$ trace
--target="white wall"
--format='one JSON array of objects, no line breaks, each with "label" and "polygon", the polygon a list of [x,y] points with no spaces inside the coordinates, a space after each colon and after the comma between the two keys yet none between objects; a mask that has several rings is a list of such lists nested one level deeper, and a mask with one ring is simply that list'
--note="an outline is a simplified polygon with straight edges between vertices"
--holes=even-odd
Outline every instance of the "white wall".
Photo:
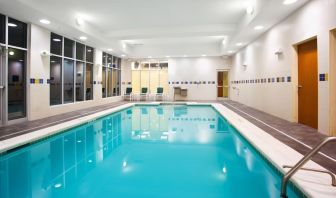
[{"label": "white wall", "polygon": [[[217,80],[217,70],[229,70],[229,60],[222,57],[187,57],[185,58],[169,58],[168,75],[169,82],[179,82],[179,84],[170,84],[169,87],[170,87],[168,99],[171,100],[173,99],[173,87],[178,86],[184,89],[188,89],[188,97],[176,97],[177,100],[217,100],[217,90],[216,86]],[[124,62],[123,83],[131,82],[131,63],[135,60],[129,60]],[[189,84],[191,80],[193,82],[195,81],[200,82],[206,81],[206,84]],[[215,84],[208,84],[208,81],[215,81]],[[187,84],[180,84],[186,81],[189,83]],[[124,91],[126,85],[124,85],[122,90]]]},{"label": "white wall", "polygon": [[[51,106],[49,104],[49,84],[46,83],[50,76],[50,61],[49,57],[42,57],[41,54],[42,51],[50,51],[50,31],[47,30],[39,26],[32,24],[31,27],[30,54],[27,75],[28,83],[28,96],[27,98],[28,120],[33,120],[50,116],[73,111],[90,107],[106,104],[117,101],[121,101],[121,97],[116,97],[102,98],[102,85],[99,83],[93,85],[93,92],[94,100]],[[95,81],[102,82],[102,51],[98,49],[95,49],[93,79]],[[43,84],[30,84],[29,81],[31,78],[44,80]]]},{"label": "white wall", "polygon": [[[297,54],[294,45],[317,36],[318,44],[318,73],[328,73],[329,69],[329,30],[336,28],[336,1],[326,0],[312,0],[292,15],[271,29],[234,56],[232,61],[231,80],[243,80],[259,78],[280,77],[292,76],[292,83],[286,83],[241,84],[237,85],[232,85],[230,90],[232,99],[261,110],[290,121],[297,121],[297,58]],[[323,81],[318,84],[319,95],[318,96],[318,130],[324,133],[328,133],[328,111],[329,107],[328,100],[328,82]],[[283,55],[278,58],[274,54],[280,47],[283,51]],[[245,61],[247,64],[246,71],[242,66]],[[238,89],[231,88],[236,86]]]}]

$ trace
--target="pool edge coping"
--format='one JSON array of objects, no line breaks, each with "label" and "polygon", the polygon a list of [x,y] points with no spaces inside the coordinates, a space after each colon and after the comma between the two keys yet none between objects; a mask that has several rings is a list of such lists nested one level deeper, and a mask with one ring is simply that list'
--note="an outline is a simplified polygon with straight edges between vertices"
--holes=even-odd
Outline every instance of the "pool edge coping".
[{"label": "pool edge coping", "polygon": [[[213,107],[222,116],[264,157],[279,171],[283,174],[290,170],[282,168],[282,165],[293,165],[304,156],[291,148],[244,118],[235,112],[226,107],[222,104],[214,102],[169,102],[169,104],[180,104],[193,106],[206,105]],[[0,155],[21,146],[35,142],[62,132],[65,130],[76,127],[116,112],[121,111],[136,105],[159,105],[166,102],[149,102],[145,103],[134,102],[120,105],[88,115],[44,128],[25,134],[4,140],[0,141]],[[304,172],[305,174],[299,171],[291,180],[297,188],[309,197],[327,198],[336,197],[336,188],[330,185],[330,175],[323,175],[320,173]],[[321,169],[326,170],[322,166],[310,160],[305,166],[306,167]],[[281,158],[275,154],[282,155]],[[285,159],[287,163],[283,163]],[[320,190],[322,186],[324,190]],[[261,142],[264,144],[257,144]]]}]

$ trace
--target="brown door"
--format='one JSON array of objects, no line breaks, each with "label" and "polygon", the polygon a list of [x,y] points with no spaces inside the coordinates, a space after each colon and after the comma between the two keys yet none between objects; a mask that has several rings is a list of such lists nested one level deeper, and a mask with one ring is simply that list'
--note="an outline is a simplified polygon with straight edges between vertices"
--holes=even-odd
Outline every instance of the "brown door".
[{"label": "brown door", "polygon": [[218,71],[217,74],[217,97],[223,97],[223,84],[224,72]]},{"label": "brown door", "polygon": [[317,54],[317,40],[315,39],[310,41],[309,41],[298,46],[298,102],[299,114],[298,118],[300,123],[304,124],[317,129],[318,125],[318,77]]}]

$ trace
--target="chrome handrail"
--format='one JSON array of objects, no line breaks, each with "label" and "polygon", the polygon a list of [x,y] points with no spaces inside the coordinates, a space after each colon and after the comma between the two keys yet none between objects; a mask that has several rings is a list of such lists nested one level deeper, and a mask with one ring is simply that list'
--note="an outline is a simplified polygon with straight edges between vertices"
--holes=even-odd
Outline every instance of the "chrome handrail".
[{"label": "chrome handrail", "polygon": [[336,142],[336,137],[328,137],[324,139],[315,147],[307,154],[290,170],[283,176],[281,186],[281,192],[280,197],[283,198],[288,198],[287,195],[287,187],[286,189],[289,180],[298,170],[312,158],[315,154],[319,152],[320,149],[328,143],[332,142]]},{"label": "chrome handrail", "polygon": [[[316,169],[310,168],[300,168],[300,170],[310,171],[314,172],[325,173],[331,176],[331,180],[332,180],[331,184],[332,186],[336,186],[336,177],[331,171],[325,170]],[[283,168],[293,168],[293,166],[285,165],[284,164]]]}]

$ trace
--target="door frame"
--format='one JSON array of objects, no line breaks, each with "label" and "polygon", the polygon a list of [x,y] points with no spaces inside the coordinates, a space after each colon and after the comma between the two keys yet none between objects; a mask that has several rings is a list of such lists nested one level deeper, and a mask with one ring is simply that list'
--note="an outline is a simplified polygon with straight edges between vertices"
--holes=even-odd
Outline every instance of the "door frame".
[{"label": "door frame", "polygon": [[[217,100],[229,100],[230,98],[230,69],[216,69],[216,96]],[[228,72],[228,97],[218,97],[218,72]]]},{"label": "door frame", "polygon": [[329,80],[328,78],[329,84],[329,135],[332,136],[336,136],[336,120],[335,122],[336,116],[336,103],[335,105],[336,99],[336,74],[335,76],[336,68],[336,29],[332,29],[329,34],[330,40],[329,60],[330,64],[329,69]]},{"label": "door frame", "polygon": [[[293,56],[291,67],[292,81],[292,106],[293,104],[292,111],[292,116],[293,122],[299,123],[299,96],[298,94],[299,84],[298,77],[299,79],[299,74],[298,69],[299,71],[298,55],[299,57],[298,51],[298,47],[299,45],[310,41],[316,39],[317,41],[317,50],[318,50],[318,40],[317,36],[312,36],[314,37],[311,37],[293,44],[291,50],[292,48],[292,52]],[[318,51],[317,52],[317,67],[319,73],[319,55]],[[319,125],[319,120],[318,122],[318,127]],[[318,108],[319,110],[319,105]]]},{"label": "door frame", "polygon": [[[4,89],[1,94],[2,94],[2,107],[0,114],[2,114],[2,120],[0,120],[0,126],[9,125],[20,123],[24,122],[28,120],[28,103],[29,105],[28,98],[29,90],[28,71],[30,67],[29,63],[30,61],[30,53],[29,55],[30,49],[30,32],[31,28],[29,23],[19,20],[27,24],[27,47],[25,48],[14,46],[8,44],[8,22],[9,16],[5,15],[4,15],[6,19],[5,20],[5,25],[6,29],[5,32],[5,43],[1,44],[0,45],[3,49],[4,55],[2,56],[3,60],[1,65],[2,69],[1,71],[3,76],[0,82],[4,84]],[[24,77],[24,87],[25,95],[24,93],[25,113],[25,117],[20,118],[12,120],[8,120],[8,48],[12,48],[16,49],[23,50],[26,52],[25,57],[26,61],[25,62],[25,68],[23,73]]]},{"label": "door frame", "polygon": [[0,86],[2,86],[0,89],[0,126],[1,126],[5,125],[7,120],[6,105],[7,104],[6,99],[6,77],[6,67],[5,67],[7,59],[6,55],[7,53],[6,46],[4,46],[0,44]]}]

